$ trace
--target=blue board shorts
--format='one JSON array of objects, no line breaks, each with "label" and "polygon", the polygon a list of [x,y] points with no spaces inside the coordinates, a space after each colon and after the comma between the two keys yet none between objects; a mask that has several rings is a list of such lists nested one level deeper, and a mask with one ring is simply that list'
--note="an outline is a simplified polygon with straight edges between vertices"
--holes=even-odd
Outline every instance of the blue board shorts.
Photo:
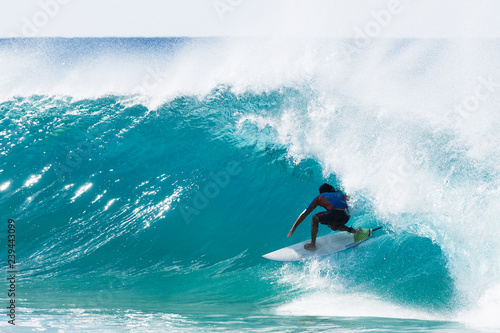
[{"label": "blue board shorts", "polygon": [[321,224],[322,223],[323,224],[337,227],[338,226],[342,226],[346,224],[349,220],[350,219],[350,215],[348,209],[343,209],[345,210],[333,210],[322,212],[316,214]]}]

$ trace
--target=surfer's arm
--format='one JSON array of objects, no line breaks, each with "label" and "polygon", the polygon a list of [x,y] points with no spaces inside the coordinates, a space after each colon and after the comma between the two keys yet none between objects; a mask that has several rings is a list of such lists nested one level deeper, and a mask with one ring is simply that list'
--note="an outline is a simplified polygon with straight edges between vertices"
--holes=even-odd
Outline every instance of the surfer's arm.
[{"label": "surfer's arm", "polygon": [[311,203],[307,209],[305,209],[297,219],[294,224],[290,231],[289,230],[288,237],[289,237],[293,234],[296,229],[303,221],[318,205],[318,201],[317,198],[319,197],[316,197]]}]

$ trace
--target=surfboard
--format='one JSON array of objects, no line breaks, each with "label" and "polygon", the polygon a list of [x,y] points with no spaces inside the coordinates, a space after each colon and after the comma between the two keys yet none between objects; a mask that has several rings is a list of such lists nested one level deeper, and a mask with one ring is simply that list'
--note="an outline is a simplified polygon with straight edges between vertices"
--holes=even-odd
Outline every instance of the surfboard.
[{"label": "surfboard", "polygon": [[316,238],[316,250],[312,251],[304,249],[304,245],[311,242],[310,240],[301,242],[263,255],[264,258],[275,261],[289,262],[290,261],[300,261],[316,257],[320,257],[346,250],[357,246],[372,237],[374,231],[380,229],[381,227],[373,229],[362,229],[360,234],[355,235],[347,232],[338,232]]}]

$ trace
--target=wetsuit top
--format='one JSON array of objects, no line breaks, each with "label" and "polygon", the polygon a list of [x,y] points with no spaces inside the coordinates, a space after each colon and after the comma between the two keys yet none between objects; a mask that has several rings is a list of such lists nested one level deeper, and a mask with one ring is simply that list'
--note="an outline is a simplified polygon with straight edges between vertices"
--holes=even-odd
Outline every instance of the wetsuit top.
[{"label": "wetsuit top", "polygon": [[[328,210],[337,209],[347,209],[348,207],[344,194],[339,192],[326,192],[321,194],[313,200],[306,210],[301,214],[307,214],[314,210],[318,205],[323,207]],[[326,205],[324,201],[324,199],[328,200]]]}]

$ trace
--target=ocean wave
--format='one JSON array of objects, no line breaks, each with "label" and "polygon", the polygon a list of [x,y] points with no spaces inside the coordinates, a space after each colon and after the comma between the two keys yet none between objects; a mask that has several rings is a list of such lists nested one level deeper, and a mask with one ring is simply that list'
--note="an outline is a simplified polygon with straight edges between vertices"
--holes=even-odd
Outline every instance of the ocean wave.
[{"label": "ocean wave", "polygon": [[[333,280],[345,285],[348,276],[360,289],[358,295],[372,295],[374,308],[382,305],[370,287],[383,288],[388,312],[398,305],[404,318],[420,317],[436,308],[440,315],[493,307],[499,268],[499,243],[490,234],[498,227],[499,189],[498,85],[496,47],[493,42],[447,41],[383,41],[362,52],[346,56],[343,41],[190,39],[128,40],[12,40],[0,40],[0,94],[1,132],[0,199],[3,207],[20,222],[25,283],[44,283],[49,279],[87,281],[87,271],[102,277],[111,272],[126,272],[134,283],[148,274],[156,274],[157,285],[169,289],[162,271],[167,267],[214,267],[238,256],[233,270],[255,270],[265,286],[264,275],[277,272],[275,283],[294,276],[299,280],[315,279],[311,272],[282,271],[270,263],[263,264],[259,255],[307,238],[310,230],[302,225],[292,240],[285,238],[291,223],[316,194],[318,184],[328,180],[351,195],[354,225],[384,225],[391,232],[362,249],[332,259],[349,263],[368,256],[385,268],[381,270],[364,258],[364,266],[327,265],[325,285],[314,288],[318,294],[330,290]],[[260,301],[277,299],[276,310],[315,315],[309,304],[318,301],[307,285],[282,285]],[[282,292],[300,290],[286,306]],[[209,269],[200,274],[210,281],[215,273]],[[317,315],[347,315],[318,309]],[[342,291],[331,294],[344,301],[348,294]],[[428,290],[411,292],[418,285],[428,286]],[[230,284],[243,277],[235,272]]]}]

